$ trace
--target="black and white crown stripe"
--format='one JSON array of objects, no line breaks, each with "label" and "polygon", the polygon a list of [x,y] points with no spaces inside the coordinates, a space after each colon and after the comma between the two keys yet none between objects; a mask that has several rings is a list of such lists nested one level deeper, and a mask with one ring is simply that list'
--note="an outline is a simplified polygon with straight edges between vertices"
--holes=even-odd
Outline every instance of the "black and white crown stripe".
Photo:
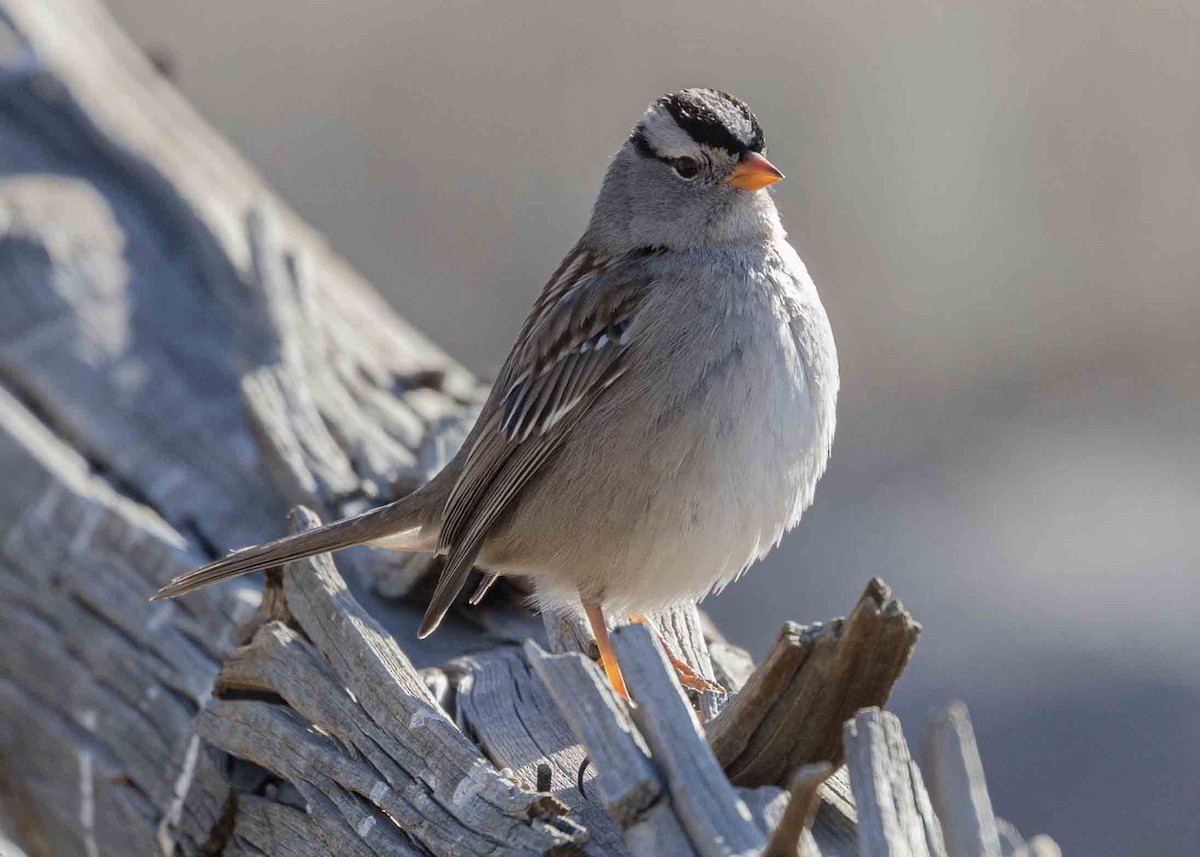
[{"label": "black and white crown stripe", "polygon": [[664,96],[655,101],[641,122],[634,129],[630,137],[634,146],[644,156],[667,160],[678,153],[684,138],[694,144],[724,151],[737,157],[748,152],[764,153],[765,138],[757,118],[745,103],[728,93],[704,89],[690,89]]}]

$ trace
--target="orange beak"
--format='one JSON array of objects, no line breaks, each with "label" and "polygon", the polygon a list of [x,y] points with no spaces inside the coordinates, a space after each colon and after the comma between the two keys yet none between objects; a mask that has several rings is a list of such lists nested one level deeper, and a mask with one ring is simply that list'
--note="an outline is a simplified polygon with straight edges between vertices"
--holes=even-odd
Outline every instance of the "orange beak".
[{"label": "orange beak", "polygon": [[738,189],[743,190],[755,191],[766,187],[784,178],[784,175],[763,156],[753,152],[746,152],[727,180],[729,184]]}]

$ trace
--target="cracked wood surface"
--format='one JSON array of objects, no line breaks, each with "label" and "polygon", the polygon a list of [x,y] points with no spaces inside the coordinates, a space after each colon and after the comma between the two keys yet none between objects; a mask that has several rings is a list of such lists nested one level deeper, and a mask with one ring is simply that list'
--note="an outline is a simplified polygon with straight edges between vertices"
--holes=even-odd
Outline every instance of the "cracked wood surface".
[{"label": "cracked wood surface", "polygon": [[593,663],[574,651],[550,656],[531,643],[525,646],[526,655],[580,743],[587,751],[596,772],[589,785],[620,829],[628,851],[637,857],[691,855],[694,851],[687,834],[668,802],[665,780],[652,761],[644,739],[633,724],[627,708],[614,694],[603,674]]},{"label": "cracked wood surface", "polygon": [[[597,791],[586,778],[582,792],[577,784],[586,754],[560,712],[544,683],[537,677],[520,649],[506,649],[461,660],[466,668],[457,688],[457,718],[465,733],[472,736],[496,767],[510,769],[518,781],[536,787],[539,765],[547,765],[548,781],[543,789],[565,803],[589,833],[586,849],[587,854],[627,854],[617,824],[597,799]],[[595,776],[595,769],[589,765],[588,775]]]},{"label": "cracked wood surface", "polygon": [[612,643],[633,703],[632,716],[662,774],[675,812],[698,853],[705,857],[720,857],[757,852],[765,845],[764,835],[752,824],[748,809],[728,780],[704,739],[698,718],[674,677],[674,672],[662,649],[647,627],[635,624],[616,629],[612,635]]},{"label": "cracked wood surface", "polygon": [[857,834],[860,852],[865,857],[946,857],[941,828],[932,806],[920,771],[911,757],[897,716],[872,708],[861,711],[844,725],[845,749],[850,780],[859,812]]},{"label": "cracked wood surface", "polygon": [[[201,853],[221,839],[230,789],[191,730],[192,723],[257,596],[251,583],[234,583],[167,605],[149,605],[145,598],[158,585],[220,551],[279,534],[288,503],[302,500],[337,515],[394,490],[409,490],[445,457],[470,415],[475,391],[469,375],[398,318],[317,235],[284,207],[257,176],[152,69],[97,3],[86,0],[3,0],[0,105],[0,460],[7,480],[0,498],[0,619],[7,641],[0,654],[0,808],[30,854]],[[357,561],[396,592],[409,588],[423,569],[371,552]],[[268,374],[293,396],[256,396]]]},{"label": "cracked wood surface", "polygon": [[[410,839],[436,853],[491,854],[541,854],[585,839],[584,829],[565,817],[568,807],[554,797],[529,791],[490,764],[436,703],[420,675],[390,635],[358,605],[327,555],[288,564],[280,583],[288,621],[271,620],[228,660],[215,685],[220,701],[203,712],[196,724],[199,735],[234,756],[249,760],[300,787],[312,807],[311,794],[318,794],[337,811],[321,817],[329,830],[340,831],[347,824],[381,853],[414,853]],[[301,510],[292,516],[294,531],[318,525],[314,516]],[[287,705],[237,697],[247,694],[278,696]]]},{"label": "cracked wood surface", "polygon": [[792,772],[802,765],[825,762],[840,766],[842,758],[842,724],[861,708],[883,705],[910,657],[921,629],[899,602],[891,599],[890,589],[878,578],[871,581],[848,618],[806,626],[788,622],[759,668],[733,700],[706,727],[709,740],[731,780],[738,785],[787,784]]},{"label": "cracked wood surface", "polygon": [[[150,510],[121,495],[9,393],[0,388],[0,469],[6,474],[8,490],[0,492],[0,614],[6,644],[0,647],[0,751],[3,792],[14,796],[19,810],[6,812],[27,849],[34,853],[148,853],[157,850],[160,821],[188,784],[179,778],[196,751],[190,722],[206,698],[236,622],[249,615],[252,606],[231,590],[207,592],[183,605],[151,605],[144,594],[195,559],[184,540]],[[220,809],[196,803],[187,819],[193,826],[211,827]]]}]

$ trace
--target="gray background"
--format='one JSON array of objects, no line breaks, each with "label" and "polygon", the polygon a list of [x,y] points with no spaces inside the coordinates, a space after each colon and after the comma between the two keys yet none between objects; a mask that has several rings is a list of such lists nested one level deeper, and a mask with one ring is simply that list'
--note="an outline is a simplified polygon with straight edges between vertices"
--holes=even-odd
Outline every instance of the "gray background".
[{"label": "gray background", "polygon": [[820,287],[838,338],[844,383],[835,456],[814,508],[778,551],[707,606],[734,639],[761,655],[783,619],[819,619],[846,611],[871,575],[884,576],[927,629],[893,701],[915,744],[926,709],[957,696],[971,705],[997,810],[1027,833],[1050,832],[1071,855],[1192,855],[1200,838],[1200,580],[1196,532],[1200,507],[1200,287],[1200,3],[878,2],[399,3],[392,0],[113,0],[116,13],[142,45],[171,56],[182,89],[405,315],[481,374],[495,370],[546,277],[581,230],[605,163],[652,96],[687,85],[719,86],[743,96],[763,120],[772,158],[789,176],[776,190],[785,223]]}]

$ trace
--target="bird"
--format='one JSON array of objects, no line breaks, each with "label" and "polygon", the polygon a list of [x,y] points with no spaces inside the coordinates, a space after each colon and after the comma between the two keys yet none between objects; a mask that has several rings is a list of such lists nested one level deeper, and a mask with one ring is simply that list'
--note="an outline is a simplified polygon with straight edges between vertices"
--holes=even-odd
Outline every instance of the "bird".
[{"label": "bird", "polygon": [[[486,573],[475,602],[497,576],[522,575],[534,580],[534,601],[542,610],[582,610],[595,636],[603,670],[618,695],[627,692],[609,639],[610,617],[644,621],[649,613],[721,589],[778,544],[809,507],[832,450],[840,377],[831,325],[806,266],[788,241],[769,188],[784,176],[767,158],[763,127],[745,102],[723,91],[694,87],[655,98],[608,164],[584,234],[557,267],[535,303],[462,447],[430,481],[406,497],[347,519],[232,553],[171,581],[153,599],[172,598],[213,582],[322,553],[363,544],[440,555],[444,563],[418,633],[432,634],[461,593],[474,567]],[[703,689],[703,680],[672,656],[681,681]]]}]

